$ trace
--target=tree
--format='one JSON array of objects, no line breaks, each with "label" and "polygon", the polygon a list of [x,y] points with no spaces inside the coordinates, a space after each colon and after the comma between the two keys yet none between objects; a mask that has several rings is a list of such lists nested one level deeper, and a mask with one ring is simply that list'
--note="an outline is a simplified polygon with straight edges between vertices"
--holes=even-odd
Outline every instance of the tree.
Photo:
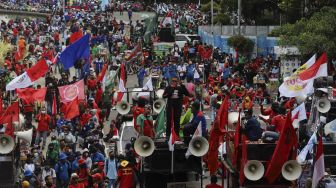
[{"label": "tree", "polygon": [[238,36],[233,36],[228,39],[228,45],[231,47],[235,48],[239,53],[248,54],[252,52],[254,47],[254,42],[251,40],[241,35],[236,35]]},{"label": "tree", "polygon": [[289,45],[297,46],[301,53],[303,57],[308,57],[315,53],[327,52],[329,59],[336,59],[336,37],[335,33],[336,29],[336,8],[329,7],[325,7],[308,19],[302,19],[294,24],[287,24],[273,31],[270,35],[280,37],[279,44],[284,46]]}]

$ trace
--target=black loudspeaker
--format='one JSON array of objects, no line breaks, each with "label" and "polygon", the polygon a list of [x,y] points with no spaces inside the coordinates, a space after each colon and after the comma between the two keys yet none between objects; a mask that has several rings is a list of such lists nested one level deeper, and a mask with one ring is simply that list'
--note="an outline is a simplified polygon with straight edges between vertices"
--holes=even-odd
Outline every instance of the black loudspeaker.
[{"label": "black loudspeaker", "polygon": [[334,84],[333,77],[331,76],[327,76],[325,77],[321,77],[314,79],[314,85],[313,83],[314,88],[325,88],[332,87]]},{"label": "black loudspeaker", "polygon": [[[146,171],[162,173],[170,173],[171,169],[171,152],[167,149],[169,148],[156,148],[151,156],[145,158],[145,164],[146,162],[145,171]],[[180,149],[176,148],[175,147],[174,154],[174,173],[181,172],[194,172],[201,173],[202,171],[201,161],[201,157],[190,156],[187,160],[185,157],[185,153],[186,155],[187,148]]]},{"label": "black loudspeaker", "polygon": [[173,34],[172,35],[172,31],[171,28],[161,28],[158,34],[159,38],[160,41],[163,42],[175,42],[175,38]]},{"label": "black loudspeaker", "polygon": [[247,144],[247,151],[248,155],[247,156],[248,160],[252,160],[267,161],[271,160],[273,153],[275,149],[276,145],[275,143],[269,143],[267,144]]},{"label": "black loudspeaker", "polygon": [[0,175],[0,187],[10,187],[14,185],[14,164],[12,155],[0,155],[0,168],[1,166]]}]

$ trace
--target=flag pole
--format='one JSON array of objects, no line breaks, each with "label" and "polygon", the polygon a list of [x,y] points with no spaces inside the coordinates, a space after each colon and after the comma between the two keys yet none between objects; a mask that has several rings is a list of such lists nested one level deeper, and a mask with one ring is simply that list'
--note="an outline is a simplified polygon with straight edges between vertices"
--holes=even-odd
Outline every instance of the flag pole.
[{"label": "flag pole", "polygon": [[175,173],[174,172],[174,159],[173,161],[174,154],[173,156],[174,151],[171,151],[171,174]]}]

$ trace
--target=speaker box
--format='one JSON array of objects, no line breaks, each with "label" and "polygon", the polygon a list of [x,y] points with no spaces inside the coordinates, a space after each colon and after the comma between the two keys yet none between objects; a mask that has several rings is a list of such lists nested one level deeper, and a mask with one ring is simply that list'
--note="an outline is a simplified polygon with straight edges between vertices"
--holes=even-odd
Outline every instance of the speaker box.
[{"label": "speaker box", "polygon": [[144,174],[145,184],[145,188],[167,188],[167,183],[172,182],[184,182],[188,181],[188,174],[184,172],[177,172],[173,174],[165,173],[146,172]]},{"label": "speaker box", "polygon": [[160,41],[163,42],[175,42],[175,38],[173,34],[172,35],[172,31],[171,28],[161,28],[158,34],[159,38]]},{"label": "speaker box", "polygon": [[[147,164],[144,171],[159,172],[166,173],[170,173],[171,169],[171,152],[167,149],[169,148],[156,148],[151,156],[145,158],[145,163]],[[174,172],[194,172],[201,173],[202,171],[201,161],[201,157],[190,156],[187,160],[185,157],[185,154],[187,150],[187,148],[183,149],[179,149],[175,148],[174,153]]]},{"label": "speaker box", "polygon": [[272,156],[276,146],[276,144],[272,143],[268,143],[270,144],[247,144],[247,150],[248,156],[247,154],[248,160],[252,160],[267,161],[271,160]]},{"label": "speaker box", "polygon": [[334,84],[333,77],[331,76],[327,76],[325,77],[321,77],[314,79],[314,83],[313,84],[314,88],[325,88],[332,87]]},{"label": "speaker box", "polygon": [[2,170],[0,170],[0,180],[1,184],[0,186],[1,188],[3,184],[8,184],[6,185],[13,184],[14,182],[14,167],[13,160],[12,156],[4,155],[0,155],[0,166]]}]

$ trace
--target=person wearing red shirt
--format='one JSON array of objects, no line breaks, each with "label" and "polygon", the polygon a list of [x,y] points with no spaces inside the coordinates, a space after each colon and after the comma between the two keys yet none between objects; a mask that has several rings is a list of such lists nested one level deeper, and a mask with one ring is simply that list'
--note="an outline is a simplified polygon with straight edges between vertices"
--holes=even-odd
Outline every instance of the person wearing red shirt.
[{"label": "person wearing red shirt", "polygon": [[136,123],[137,117],[141,114],[143,114],[145,110],[144,105],[145,107],[145,100],[141,98],[139,98],[137,105],[133,107],[132,111],[133,113],[134,126],[136,127],[134,127],[140,134],[140,127],[137,126],[137,121]]},{"label": "person wearing red shirt", "polygon": [[79,176],[75,173],[74,172],[71,176],[71,178],[70,182],[68,186],[68,188],[83,188],[85,187],[84,184],[79,182],[78,179],[79,181]]},{"label": "person wearing red shirt", "polygon": [[206,188],[222,188],[224,187],[217,184],[217,179],[216,175],[212,175],[211,178],[211,183],[207,185],[206,184]]},{"label": "person wearing red shirt", "polygon": [[103,91],[101,85],[101,83],[99,82],[97,82],[97,87],[95,97],[95,101],[98,105],[99,108],[103,107],[102,106],[102,97]]},{"label": "person wearing red shirt", "polygon": [[271,108],[265,109],[264,108],[262,104],[260,104],[260,107],[261,115],[268,116],[269,116],[269,119],[260,118],[265,122],[270,124],[271,123],[273,118],[277,115],[278,115],[278,113],[279,103],[275,102],[273,102],[271,106]]},{"label": "person wearing red shirt", "polygon": [[41,113],[37,115],[36,120],[38,123],[37,129],[37,133],[36,137],[35,144],[39,145],[41,137],[43,137],[43,144],[42,148],[44,149],[45,145],[46,145],[46,141],[48,134],[49,130],[49,126],[51,122],[51,118],[50,117],[46,112],[46,110],[44,106],[41,110]]},{"label": "person wearing red shirt", "polygon": [[278,109],[279,114],[274,117],[271,122],[271,125],[274,126],[274,131],[280,133],[284,124],[286,120],[286,109],[283,107],[279,107],[279,111]]},{"label": "person wearing red shirt", "polygon": [[86,123],[88,123],[90,119],[92,116],[89,112],[90,111],[88,107],[85,112],[85,113],[82,114],[80,118],[80,125],[84,127]]},{"label": "person wearing red shirt", "polygon": [[88,185],[89,170],[86,164],[85,159],[82,158],[78,160],[79,169],[78,170],[78,182],[83,183],[86,188]]},{"label": "person wearing red shirt", "polygon": [[118,170],[118,178],[116,182],[116,185],[121,185],[118,187],[127,188],[136,188],[136,185],[134,177],[135,177],[135,172],[132,166],[130,165],[128,161],[124,160],[121,162],[121,166]]}]

